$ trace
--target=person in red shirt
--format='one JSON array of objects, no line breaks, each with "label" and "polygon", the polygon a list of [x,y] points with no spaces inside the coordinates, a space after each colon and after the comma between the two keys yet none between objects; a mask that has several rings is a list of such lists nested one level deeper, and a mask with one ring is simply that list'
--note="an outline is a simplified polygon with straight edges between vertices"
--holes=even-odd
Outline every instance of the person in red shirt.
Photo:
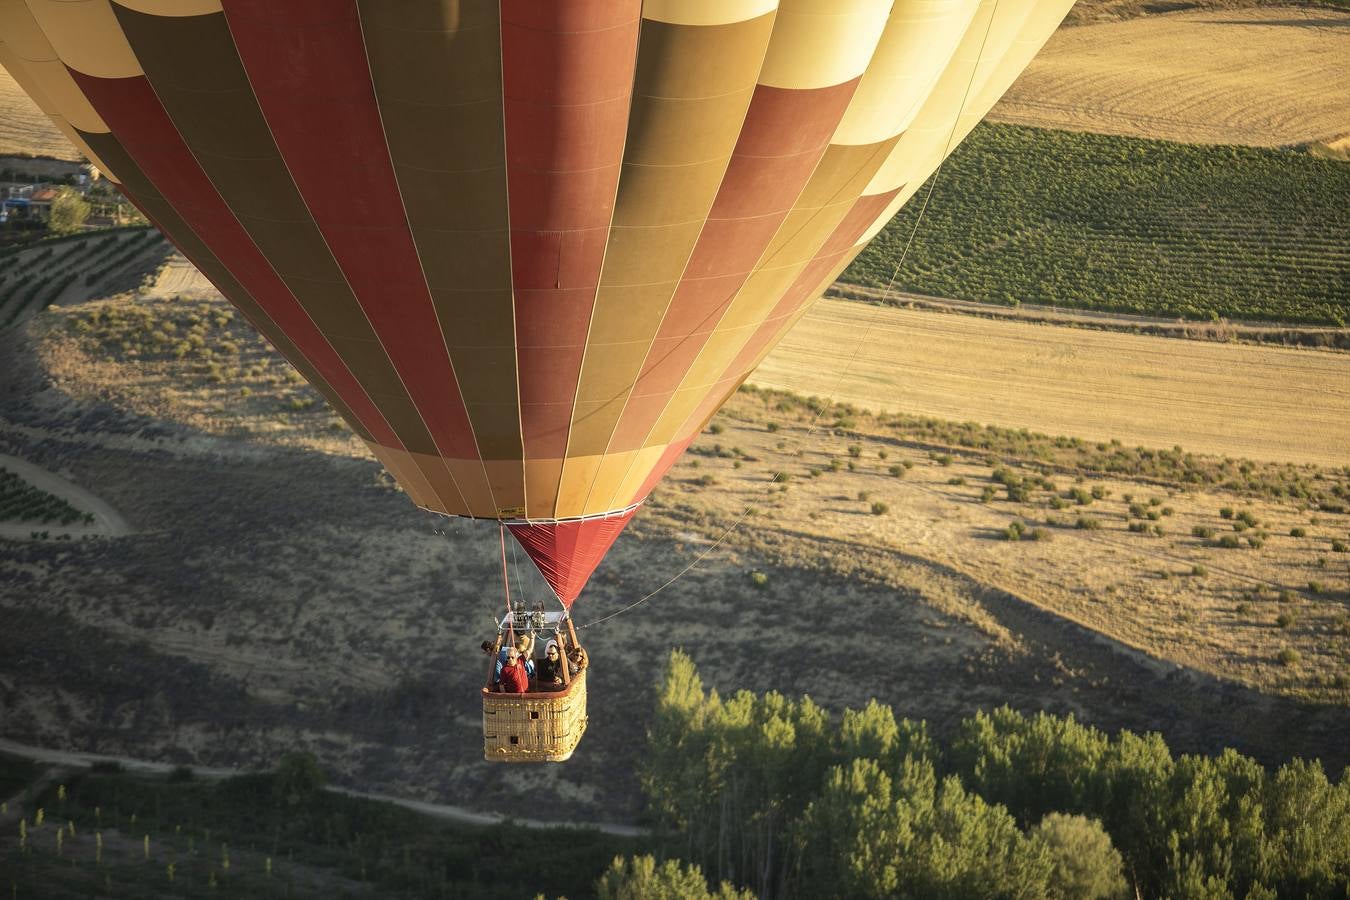
[{"label": "person in red shirt", "polygon": [[498,688],[501,692],[512,693],[526,693],[529,689],[529,675],[518,650],[514,647],[509,647],[507,651],[507,659],[502,668]]}]

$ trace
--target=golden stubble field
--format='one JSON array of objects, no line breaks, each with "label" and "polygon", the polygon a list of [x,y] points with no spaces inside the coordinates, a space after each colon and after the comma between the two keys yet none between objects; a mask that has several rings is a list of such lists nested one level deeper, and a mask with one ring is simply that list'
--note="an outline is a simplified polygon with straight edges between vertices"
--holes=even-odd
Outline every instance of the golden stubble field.
[{"label": "golden stubble field", "polygon": [[60,159],[78,160],[83,157],[48,118],[19,87],[12,76],[0,66],[0,155],[48,156]]},{"label": "golden stubble field", "polygon": [[1350,14],[1319,8],[1256,7],[1250,8],[1195,10],[1059,29],[991,113],[990,121],[1188,142],[1277,146],[1311,143],[1333,144],[1350,136],[1350,79],[1345,78],[1345,61],[1350,52]]},{"label": "golden stubble field", "polygon": [[833,398],[872,409],[983,423],[1151,447],[1183,446],[1188,451],[1272,461],[1340,466],[1350,464],[1350,355],[1342,352],[1188,340],[1006,321],[842,301],[818,302],[750,378],[755,384]]}]

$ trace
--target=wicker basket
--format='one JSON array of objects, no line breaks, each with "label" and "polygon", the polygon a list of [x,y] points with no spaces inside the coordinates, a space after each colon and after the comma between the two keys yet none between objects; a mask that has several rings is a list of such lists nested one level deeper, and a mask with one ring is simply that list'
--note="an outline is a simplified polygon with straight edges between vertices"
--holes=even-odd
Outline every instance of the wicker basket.
[{"label": "wicker basket", "polygon": [[521,694],[498,693],[483,689],[483,722],[485,759],[498,762],[561,762],[570,757],[586,729],[586,670],[581,670],[562,691]]}]

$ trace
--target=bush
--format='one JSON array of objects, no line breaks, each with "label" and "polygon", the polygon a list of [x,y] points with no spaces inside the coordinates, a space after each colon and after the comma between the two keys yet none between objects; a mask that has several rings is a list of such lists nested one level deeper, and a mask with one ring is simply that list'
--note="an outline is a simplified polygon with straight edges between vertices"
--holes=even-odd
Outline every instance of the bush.
[{"label": "bush", "polygon": [[1091,530],[1100,530],[1102,526],[1100,520],[1088,517],[1079,516],[1075,525],[1076,529]]},{"label": "bush", "polygon": [[1206,566],[1197,564],[1192,566],[1190,574],[1195,577],[1204,577],[1208,574]]},{"label": "bush", "polygon": [[885,502],[878,501],[871,503],[871,513],[876,516],[880,516],[886,514],[889,510],[889,506]]},{"label": "bush", "polygon": [[1275,623],[1278,628],[1285,629],[1294,624],[1295,619],[1291,612],[1282,612],[1277,617]]},{"label": "bush", "polygon": [[708,432],[714,435],[720,435],[725,431],[724,426],[719,423],[713,423],[708,426]]},{"label": "bush", "polygon": [[1297,665],[1301,659],[1301,654],[1296,650],[1292,648],[1283,648],[1278,653],[1276,659],[1282,666],[1291,667]]},{"label": "bush", "polygon": [[1306,530],[1301,527],[1295,527],[1290,530],[1290,536],[1296,538],[1302,538],[1306,537]]},{"label": "bush", "polygon": [[1347,545],[1344,541],[1338,540],[1332,540],[1331,545],[1331,549],[1333,552],[1342,553],[1347,552]]},{"label": "bush", "polygon": [[756,900],[752,891],[741,891],[724,881],[715,892],[710,890],[700,866],[670,859],[658,866],[651,855],[616,859],[595,886],[598,900]]},{"label": "bush", "polygon": [[992,486],[985,486],[982,490],[979,500],[983,503],[987,503],[993,500],[996,494],[996,489]]},{"label": "bush", "polygon": [[1132,521],[1128,523],[1128,531],[1136,533],[1148,533],[1149,527],[1144,521]]},{"label": "bush", "polygon": [[1194,537],[1205,539],[1210,539],[1216,534],[1215,529],[1210,527],[1197,525],[1193,527],[1191,532]]},{"label": "bush", "polygon": [[1324,592],[1325,586],[1322,582],[1314,580],[1313,581],[1309,581],[1307,587],[1309,592],[1313,594],[1319,594]]},{"label": "bush", "polygon": [[847,446],[847,451],[850,457],[857,458],[861,457],[862,451],[861,445],[855,444],[851,444]]},{"label": "bush", "polygon": [[1241,545],[1239,539],[1234,535],[1224,535],[1216,541],[1216,546],[1226,549],[1238,549]]},{"label": "bush", "polygon": [[888,467],[888,473],[894,477],[903,477],[906,471],[906,467],[899,465],[892,465]]},{"label": "bush", "polygon": [[1090,505],[1094,499],[1092,493],[1082,488],[1072,488],[1069,493],[1069,498],[1074,500],[1079,505]]},{"label": "bush", "polygon": [[1230,507],[1224,507],[1219,510],[1220,517],[1224,519],[1232,519],[1234,516],[1234,510]]},{"label": "bush", "polygon": [[750,578],[751,583],[755,588],[762,589],[766,587],[769,581],[768,575],[760,571],[751,571]]},{"label": "bush", "polygon": [[1125,896],[1127,885],[1123,872],[1123,860],[1100,821],[1080,815],[1050,813],[1030,832],[1029,837],[1049,856],[1052,868],[1050,897],[1065,900],[1104,900]]},{"label": "bush", "polygon": [[1003,530],[1002,535],[1005,540],[1012,541],[1017,541],[1021,540],[1027,527],[1021,522],[1014,521]]},{"label": "bush", "polygon": [[1248,510],[1244,510],[1236,517],[1249,527],[1256,527],[1259,523],[1254,514]]}]

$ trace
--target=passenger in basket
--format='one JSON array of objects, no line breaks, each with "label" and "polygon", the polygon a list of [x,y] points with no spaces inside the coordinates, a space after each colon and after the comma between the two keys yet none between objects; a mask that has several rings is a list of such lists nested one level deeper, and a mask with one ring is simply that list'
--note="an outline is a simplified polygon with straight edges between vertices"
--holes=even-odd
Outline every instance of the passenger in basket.
[{"label": "passenger in basket", "polygon": [[509,693],[526,693],[529,689],[529,676],[525,664],[529,660],[523,660],[515,646],[507,649],[507,660],[502,669],[498,691]]},{"label": "passenger in basket", "polygon": [[586,651],[581,646],[573,646],[568,652],[570,675],[574,677],[588,666],[588,657]]},{"label": "passenger in basket", "polygon": [[536,663],[536,680],[535,691],[554,691],[561,690],[564,686],[562,674],[562,660],[557,641],[552,639],[547,642],[544,657]]},{"label": "passenger in basket", "polygon": [[[534,661],[530,658],[534,644],[533,636],[522,634],[517,637],[514,648],[508,645],[503,647],[499,653],[494,671],[493,685],[500,684],[502,670],[505,664],[510,650],[514,649],[523,661],[528,676],[533,678],[535,671]],[[490,652],[490,646],[484,641],[484,652]]]}]

